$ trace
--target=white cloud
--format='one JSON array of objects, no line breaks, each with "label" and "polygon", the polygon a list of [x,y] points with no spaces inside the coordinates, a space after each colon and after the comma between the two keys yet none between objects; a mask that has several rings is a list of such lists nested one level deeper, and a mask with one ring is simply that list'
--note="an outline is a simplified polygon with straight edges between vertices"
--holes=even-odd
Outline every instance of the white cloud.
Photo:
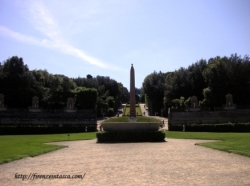
[{"label": "white cloud", "polygon": [[30,16],[29,17],[31,22],[35,28],[35,29],[39,30],[39,31],[50,39],[55,41],[61,39],[59,38],[63,38],[60,35],[60,31],[50,12],[41,2],[37,1],[32,1],[29,5]]},{"label": "white cloud", "polygon": [[5,36],[10,37],[16,40],[27,43],[37,45],[41,45],[39,41],[40,40],[38,40],[35,38],[31,36],[27,36],[11,30],[5,27],[0,25],[0,34]]},{"label": "white cloud", "polygon": [[86,62],[99,68],[111,70],[116,70],[123,71],[123,70],[113,65],[108,64],[94,57],[89,55],[85,52],[67,43],[64,39],[58,26],[51,13],[44,5],[41,1],[30,1],[28,5],[32,25],[44,35],[47,37],[42,39],[41,39],[30,36],[28,36],[12,30],[6,27],[0,25],[0,35],[4,35],[19,41],[29,44],[46,47],[46,48],[55,49],[72,56],[77,57]]},{"label": "white cloud", "polygon": [[0,34],[28,44],[31,44],[46,47],[46,48],[57,49],[66,54],[74,56],[79,58],[87,62],[100,68],[112,70],[121,70],[120,68],[110,65],[107,64],[98,59],[87,54],[79,49],[67,44],[68,43],[64,43],[57,41],[53,41],[45,39],[41,40],[41,41],[38,39],[31,36],[24,35],[17,32],[11,30],[3,26],[0,26]]}]

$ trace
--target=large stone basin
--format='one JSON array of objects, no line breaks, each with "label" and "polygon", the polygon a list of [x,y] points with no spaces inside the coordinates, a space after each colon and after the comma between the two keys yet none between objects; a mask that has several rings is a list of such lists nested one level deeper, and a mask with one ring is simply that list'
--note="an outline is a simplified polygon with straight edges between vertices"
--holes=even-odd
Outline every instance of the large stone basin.
[{"label": "large stone basin", "polygon": [[161,122],[105,122],[101,123],[101,127],[102,126],[104,131],[158,131],[161,124]]}]

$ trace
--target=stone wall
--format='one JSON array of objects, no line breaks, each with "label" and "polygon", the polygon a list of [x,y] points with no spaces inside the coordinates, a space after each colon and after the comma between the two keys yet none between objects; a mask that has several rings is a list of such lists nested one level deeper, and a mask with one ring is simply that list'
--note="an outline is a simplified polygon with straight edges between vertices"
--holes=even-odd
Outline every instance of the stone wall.
[{"label": "stone wall", "polygon": [[0,112],[0,125],[14,125],[18,124],[23,125],[64,125],[64,124],[71,125],[78,124],[76,125],[87,124],[95,124],[97,123],[96,118],[96,114],[95,110],[78,110],[77,112],[71,113],[64,112],[63,110],[43,110],[40,112],[31,112],[27,109],[7,109],[6,111],[2,112]]}]

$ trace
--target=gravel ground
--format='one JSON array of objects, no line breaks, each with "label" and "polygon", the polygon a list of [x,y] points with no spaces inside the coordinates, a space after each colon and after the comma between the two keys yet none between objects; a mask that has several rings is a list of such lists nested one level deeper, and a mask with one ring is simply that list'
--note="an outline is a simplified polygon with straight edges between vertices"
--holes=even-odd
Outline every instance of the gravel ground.
[{"label": "gravel ground", "polygon": [[[66,148],[32,158],[27,158],[9,163],[0,165],[0,186],[31,185],[84,185],[88,186],[103,185],[190,185],[218,185],[223,186],[238,185],[236,186],[250,185],[250,158],[230,153],[223,152],[195,145],[195,143],[205,142],[205,140],[189,140],[167,139],[167,142],[157,143],[125,143],[103,144],[97,144],[96,140],[60,142],[52,143],[69,146]],[[29,175],[37,172],[37,175],[49,175],[53,174],[66,175],[83,175],[83,179],[46,179],[24,180],[16,178],[18,174]]]}]

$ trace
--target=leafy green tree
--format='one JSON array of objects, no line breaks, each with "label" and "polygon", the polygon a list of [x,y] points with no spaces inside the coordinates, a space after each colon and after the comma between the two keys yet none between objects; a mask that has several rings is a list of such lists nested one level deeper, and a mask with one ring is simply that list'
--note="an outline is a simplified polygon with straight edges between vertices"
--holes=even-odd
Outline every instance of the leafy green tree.
[{"label": "leafy green tree", "polygon": [[107,101],[108,107],[110,108],[114,108],[115,104],[115,100],[114,97],[110,96],[109,96],[106,101]]},{"label": "leafy green tree", "polygon": [[78,87],[77,87],[75,91],[74,91],[76,95],[76,107],[79,109],[94,109],[96,108],[97,100],[98,93],[96,89],[92,88]]},{"label": "leafy green tree", "polygon": [[2,66],[1,67],[1,72],[0,85],[1,89],[0,92],[4,94],[5,94],[5,103],[8,107],[21,108],[26,108],[31,105],[31,98],[34,93],[34,89],[33,91],[32,86],[34,79],[32,75],[29,71],[28,66],[24,64],[23,59],[16,56],[14,56],[4,61]]},{"label": "leafy green tree", "polygon": [[113,108],[109,108],[107,111],[108,116],[110,117],[114,116],[114,109]]},{"label": "leafy green tree", "polygon": [[87,79],[92,79],[93,78],[89,73],[87,76]]},{"label": "leafy green tree", "polygon": [[48,104],[49,100],[51,97],[52,96],[50,92],[50,82],[49,82],[51,74],[48,73],[47,70],[34,70],[30,72],[32,73],[32,75],[35,79],[35,80],[32,86],[35,90],[35,96],[38,96],[40,101],[40,106],[44,108],[48,108]]},{"label": "leafy green tree", "polygon": [[208,88],[211,89],[214,106],[219,106],[223,105],[224,101],[224,97],[227,93],[229,91],[228,88],[230,84],[230,77],[232,76],[231,66],[230,62],[225,58],[220,58],[219,56],[215,58],[211,58],[208,63],[208,67],[204,70],[203,75],[206,81],[207,83],[208,81]]},{"label": "leafy green tree", "polygon": [[222,57],[211,58],[208,63],[208,67],[203,71],[203,75],[205,80],[208,84],[208,88],[211,92],[211,96],[210,96],[213,100],[212,104],[215,106],[222,106],[225,102],[225,96],[228,92],[232,94],[236,103],[242,105],[246,104],[250,104],[249,94],[250,92],[250,73],[249,75],[250,68],[250,64],[249,57],[245,56],[243,59],[235,54],[229,57],[225,57],[221,58]]},{"label": "leafy green tree", "polygon": [[202,106],[205,107],[209,107],[213,105],[214,105],[213,100],[213,96],[211,90],[208,88],[204,88],[203,91],[204,98],[202,102],[201,103]]},{"label": "leafy green tree", "polygon": [[127,103],[128,102],[130,97],[129,98],[129,93],[127,88],[125,86],[124,88],[122,84],[120,84],[120,89],[119,87],[120,91],[121,97],[120,95],[121,99],[121,103]]},{"label": "leafy green tree", "polygon": [[152,115],[157,112],[159,114],[160,114],[162,109],[163,109],[163,102],[165,86],[165,76],[167,75],[161,72],[157,73],[158,72],[153,72],[155,73],[152,73],[145,78],[143,84],[143,90],[146,95],[147,93],[148,104],[149,110],[151,115]]},{"label": "leafy green tree", "polygon": [[205,87],[207,87],[207,84],[203,76],[203,72],[206,67],[207,67],[207,63],[206,61],[202,59],[196,63],[191,65],[187,68],[180,68],[180,69],[173,72],[168,72],[166,78],[165,83],[166,87],[164,103],[165,107],[167,107],[171,106],[171,100],[175,99],[179,99],[181,97],[188,98],[193,95],[197,96],[199,100],[202,100],[203,98],[202,92]]},{"label": "leafy green tree", "polygon": [[207,87],[207,82],[205,82],[205,80],[203,76],[203,72],[206,67],[207,69],[207,64],[206,60],[202,59],[197,62],[191,65],[187,68],[187,70],[189,73],[189,79],[188,83],[190,83],[190,86],[191,88],[188,96],[187,94],[186,97],[193,96],[193,95],[197,96],[198,100],[202,100],[203,96],[203,94],[202,93],[204,88]]}]

